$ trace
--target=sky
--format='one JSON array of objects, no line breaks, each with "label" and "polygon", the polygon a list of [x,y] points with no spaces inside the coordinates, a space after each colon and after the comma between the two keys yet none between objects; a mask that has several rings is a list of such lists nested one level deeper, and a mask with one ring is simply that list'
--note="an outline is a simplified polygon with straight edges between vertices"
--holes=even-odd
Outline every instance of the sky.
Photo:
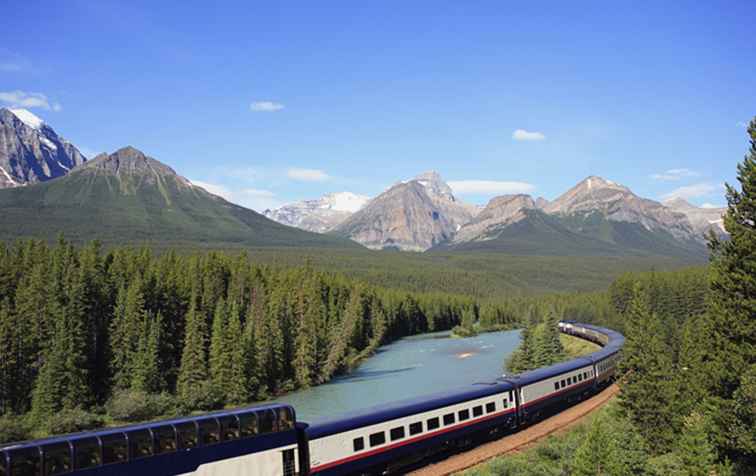
[{"label": "sky", "polygon": [[131,145],[174,168],[181,175],[256,211],[341,190],[373,196],[395,183],[431,169],[440,172],[461,199],[482,204],[495,195],[524,192],[553,199],[590,174],[628,185],[637,194],[659,200],[679,195],[698,205],[724,205],[723,182],[735,183],[736,166],[747,150],[746,123],[756,115],[756,48],[753,43],[756,6],[753,1],[514,2],[488,1],[240,2],[71,0],[64,2],[25,0],[6,4],[0,24],[0,106],[28,107],[89,156]]}]

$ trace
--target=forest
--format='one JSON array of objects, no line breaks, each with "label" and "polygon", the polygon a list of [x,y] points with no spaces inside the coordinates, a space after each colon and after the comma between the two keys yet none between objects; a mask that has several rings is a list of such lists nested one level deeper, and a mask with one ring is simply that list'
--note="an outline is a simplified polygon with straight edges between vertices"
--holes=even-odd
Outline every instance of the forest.
[{"label": "forest", "polygon": [[280,267],[255,263],[247,254],[218,252],[178,254],[169,251],[158,255],[145,248],[119,248],[104,252],[97,242],[78,249],[61,238],[54,247],[34,240],[0,246],[0,415],[0,437],[3,441],[84,429],[108,424],[245,404],[329,380],[332,376],[347,371],[378,346],[400,337],[427,331],[451,329],[466,315],[478,320],[479,307],[472,299],[443,293],[411,293],[377,287],[341,275],[315,270],[309,263]]}]

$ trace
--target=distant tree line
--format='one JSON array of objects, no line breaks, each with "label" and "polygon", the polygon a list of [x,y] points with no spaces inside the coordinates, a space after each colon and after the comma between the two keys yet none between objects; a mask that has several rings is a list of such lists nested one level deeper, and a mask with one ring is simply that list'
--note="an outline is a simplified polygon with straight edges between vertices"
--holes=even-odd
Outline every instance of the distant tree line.
[{"label": "distant tree line", "polygon": [[477,320],[478,307],[472,299],[440,293],[415,294],[378,288],[344,276],[318,271],[306,264],[296,267],[277,267],[255,264],[246,254],[200,253],[179,255],[172,252],[155,255],[147,249],[120,248],[104,252],[96,242],[78,249],[62,239],[53,247],[38,241],[24,241],[9,245],[0,244],[0,415],[6,415],[0,427],[15,428],[11,415],[23,415],[39,429],[54,432],[98,425],[109,419],[128,420],[149,418],[168,412],[205,410],[261,400],[291,390],[325,382],[337,374],[348,370],[380,345],[403,336],[430,331],[450,329],[468,315]]}]

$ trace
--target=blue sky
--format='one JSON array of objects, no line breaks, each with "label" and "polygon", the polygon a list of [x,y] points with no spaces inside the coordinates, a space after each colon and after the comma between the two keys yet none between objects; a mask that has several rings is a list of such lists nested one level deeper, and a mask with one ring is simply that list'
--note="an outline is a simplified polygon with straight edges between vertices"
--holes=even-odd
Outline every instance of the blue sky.
[{"label": "blue sky", "polygon": [[507,2],[497,1],[253,2],[25,1],[4,6],[0,47],[0,105],[26,105],[88,154],[132,145],[175,168],[180,174],[230,195],[233,200],[256,209],[343,190],[375,196],[393,183],[429,169],[438,170],[463,199],[480,203],[497,194],[523,190],[552,199],[588,175],[599,175],[627,185],[637,193],[657,200],[674,192],[697,204],[724,204],[722,182],[734,182],[736,164],[747,148],[744,124],[756,114],[756,49],[753,44],[756,6],[752,0],[712,2]]}]

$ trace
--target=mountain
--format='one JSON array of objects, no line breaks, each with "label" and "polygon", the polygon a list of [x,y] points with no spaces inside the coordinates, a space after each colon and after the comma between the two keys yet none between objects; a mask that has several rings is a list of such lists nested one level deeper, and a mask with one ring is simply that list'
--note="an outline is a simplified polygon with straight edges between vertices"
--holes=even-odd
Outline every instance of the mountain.
[{"label": "mountain", "polygon": [[718,234],[723,235],[727,234],[724,228],[723,217],[728,208],[708,208],[696,207],[680,197],[663,202],[664,205],[676,212],[684,214],[688,219],[695,233],[700,236],[705,236],[711,230]]},{"label": "mountain", "polygon": [[369,197],[348,192],[329,193],[317,200],[306,200],[293,203],[271,210],[265,210],[263,214],[268,218],[283,224],[314,232],[323,233],[330,230],[344,221],[355,212],[360,209],[369,201]]},{"label": "mountain", "polygon": [[3,216],[0,226],[0,240],[28,237],[52,239],[59,233],[76,242],[97,239],[106,243],[148,243],[153,244],[225,247],[266,246],[359,247],[350,241],[304,231],[276,223],[253,211],[231,203],[196,186],[166,165],[131,147],[125,147],[110,155],[102,154],[74,169],[63,177],[27,186],[0,190],[0,206]]},{"label": "mountain", "polygon": [[24,109],[13,109],[1,108],[0,113],[0,189],[15,187],[46,181],[67,174],[71,169],[84,163],[86,159],[71,143],[59,136],[53,129],[32,113]]},{"label": "mountain", "polygon": [[427,172],[409,181],[396,184],[369,202],[365,206],[334,228],[333,234],[350,238],[372,249],[396,249],[410,251],[423,251],[450,239],[455,232],[472,219],[476,212],[475,207],[458,202],[454,196],[451,189],[436,172]]},{"label": "mountain", "polygon": [[443,249],[500,251],[514,254],[545,254],[637,256],[659,255],[679,257],[697,260],[706,255],[705,248],[686,216],[654,201],[638,197],[626,187],[600,177],[590,176],[553,201],[535,200],[526,195],[495,197],[478,216],[460,229],[451,242],[439,248]]}]

